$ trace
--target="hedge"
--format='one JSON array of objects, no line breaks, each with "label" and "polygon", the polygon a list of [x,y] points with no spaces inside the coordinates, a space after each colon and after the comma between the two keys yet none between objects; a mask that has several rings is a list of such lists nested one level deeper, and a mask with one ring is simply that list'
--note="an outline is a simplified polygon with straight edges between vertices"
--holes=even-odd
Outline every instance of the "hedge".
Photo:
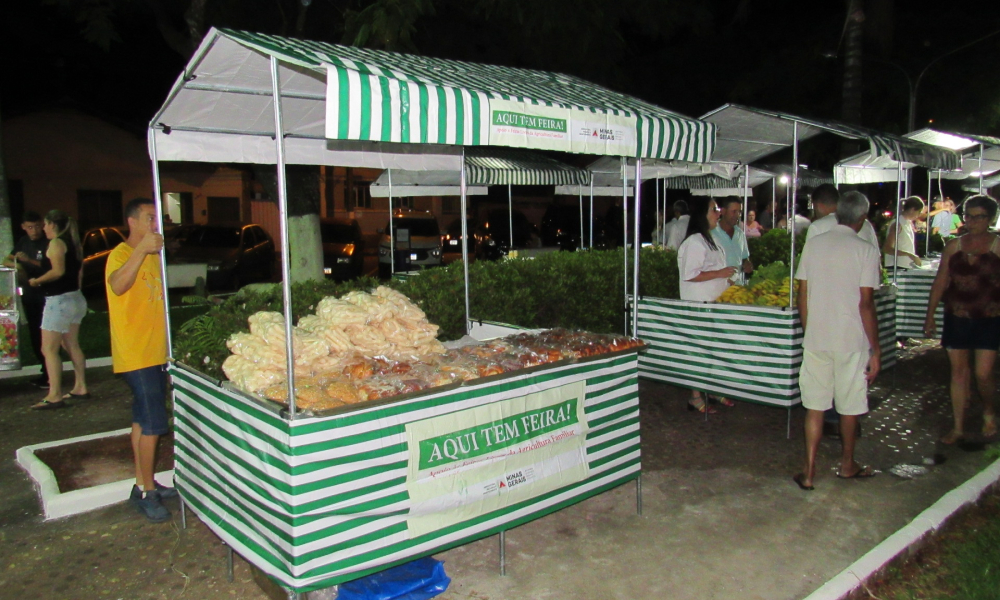
[{"label": "hedge", "polygon": [[[562,327],[603,333],[622,332],[624,327],[624,257],[621,249],[583,252],[553,252],[531,259],[514,259],[497,262],[478,261],[470,265],[470,312],[474,318],[536,328]],[[261,310],[282,311],[281,288],[274,284],[247,288],[205,314],[184,324],[175,339],[175,356],[208,374],[222,378],[221,365],[229,353],[224,343],[233,332],[247,330],[247,317]],[[465,334],[462,262],[456,262],[447,266],[428,270],[405,281],[384,282],[407,296],[426,312],[429,320],[441,327],[440,340],[456,339]],[[645,248],[640,255],[640,294],[669,298],[679,297],[677,260],[675,251]],[[295,320],[314,311],[316,303],[325,296],[340,296],[352,290],[371,290],[381,284],[376,279],[363,278],[343,283],[320,281],[295,284],[292,288],[292,313]]]}]

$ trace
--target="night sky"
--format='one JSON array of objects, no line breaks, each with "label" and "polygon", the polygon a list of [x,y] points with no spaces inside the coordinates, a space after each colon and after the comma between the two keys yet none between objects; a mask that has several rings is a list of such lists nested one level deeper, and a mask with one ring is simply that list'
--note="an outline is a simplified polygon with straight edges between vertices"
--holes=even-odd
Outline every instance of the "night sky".
[{"label": "night sky", "polygon": [[[747,2],[748,12],[737,16],[738,0],[435,0],[433,12],[413,20],[411,50],[428,55],[571,73],[696,117],[729,101],[821,118],[839,118],[842,61],[822,56],[836,51],[844,22],[846,1],[806,2],[787,0]],[[4,117],[56,106],[76,107],[141,132],[187,60],[167,44],[156,25],[150,0],[104,0],[95,3],[113,7],[109,23],[116,38],[106,50],[86,39],[72,0],[6,2],[0,22],[0,41],[3,45],[0,104]],[[868,10],[891,9],[869,18],[866,34],[863,124],[895,133],[905,133],[908,88],[900,67],[915,77],[931,59],[1000,28],[1000,8],[995,1],[932,2],[924,0],[879,3],[867,0]],[[940,61],[925,74],[918,96],[918,128],[933,118],[935,127],[1000,136],[1000,34]],[[208,0],[207,24],[292,35],[297,4],[291,0]],[[302,37],[338,42],[344,39],[344,8],[360,9],[371,2],[356,0],[313,0]],[[178,27],[188,0],[159,0]]]}]

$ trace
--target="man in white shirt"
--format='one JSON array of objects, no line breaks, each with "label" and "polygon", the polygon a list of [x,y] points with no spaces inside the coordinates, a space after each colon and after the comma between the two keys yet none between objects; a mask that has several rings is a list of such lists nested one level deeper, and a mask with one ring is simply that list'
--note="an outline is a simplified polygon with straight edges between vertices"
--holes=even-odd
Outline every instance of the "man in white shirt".
[{"label": "man in white shirt", "polygon": [[[828,232],[836,226],[837,222],[835,214],[840,195],[836,187],[831,184],[822,184],[813,190],[811,196],[814,212],[815,220],[809,225],[806,236],[807,242],[817,235]],[[873,225],[867,219],[858,235],[873,245],[876,249],[880,249],[877,233]]]},{"label": "man in white shirt", "polygon": [[858,416],[867,412],[867,384],[874,379],[880,368],[880,351],[874,293],[879,286],[880,251],[857,235],[865,223],[869,205],[866,198],[858,192],[848,192],[839,201],[836,213],[838,224],[828,232],[816,236],[806,245],[795,277],[801,282],[798,305],[804,330],[803,359],[799,377],[802,402],[807,411],[805,426],[806,453],[804,470],[792,478],[800,488],[807,491],[814,489],[815,461],[822,432],[823,412],[835,404],[840,415],[842,454],[838,478],[869,478],[875,474],[869,467],[859,465],[854,459]]},{"label": "man in white shirt", "polygon": [[718,224],[711,230],[713,238],[718,246],[724,251],[726,259],[726,266],[733,267],[739,272],[745,274],[752,272],[753,266],[749,258],[749,252],[746,237],[740,225],[742,210],[742,200],[734,197],[717,200],[721,211]]},{"label": "man in white shirt", "polygon": [[666,247],[672,249],[677,250],[685,239],[690,219],[688,204],[683,199],[675,202],[673,206],[674,218],[665,226],[667,235]]}]

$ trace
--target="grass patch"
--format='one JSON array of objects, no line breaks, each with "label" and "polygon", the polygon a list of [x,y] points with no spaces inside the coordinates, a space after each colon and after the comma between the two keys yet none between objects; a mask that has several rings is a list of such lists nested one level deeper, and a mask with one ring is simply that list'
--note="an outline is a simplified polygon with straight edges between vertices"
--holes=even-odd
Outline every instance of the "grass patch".
[{"label": "grass patch", "polygon": [[[108,312],[90,310],[81,323],[79,339],[82,351],[87,358],[102,358],[111,356],[109,318]],[[175,336],[179,327],[189,320],[207,312],[210,306],[206,305],[196,305],[194,306],[175,306],[170,308],[171,320],[171,330]],[[22,367],[40,364],[41,358],[35,356],[30,341],[26,325],[22,322],[19,326],[19,343],[21,351],[21,361]],[[63,351],[64,360],[68,360],[68,355]]]},{"label": "grass patch", "polygon": [[934,537],[911,558],[889,566],[877,579],[850,596],[854,600],[869,599],[890,600],[996,600],[1000,595],[1000,491],[992,490],[977,503],[950,519]]}]

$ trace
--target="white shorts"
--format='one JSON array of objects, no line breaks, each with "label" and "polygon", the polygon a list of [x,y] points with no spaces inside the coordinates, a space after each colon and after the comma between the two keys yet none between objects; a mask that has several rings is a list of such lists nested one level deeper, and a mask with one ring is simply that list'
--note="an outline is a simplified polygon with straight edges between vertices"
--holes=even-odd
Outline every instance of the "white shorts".
[{"label": "white shorts", "polygon": [[868,412],[866,372],[869,358],[869,352],[816,352],[805,350],[799,376],[799,383],[803,405],[806,409],[824,411],[834,406],[840,415],[860,415]]},{"label": "white shorts", "polygon": [[41,326],[42,330],[68,334],[71,325],[79,325],[87,312],[87,301],[79,290],[53,296],[46,297]]}]

